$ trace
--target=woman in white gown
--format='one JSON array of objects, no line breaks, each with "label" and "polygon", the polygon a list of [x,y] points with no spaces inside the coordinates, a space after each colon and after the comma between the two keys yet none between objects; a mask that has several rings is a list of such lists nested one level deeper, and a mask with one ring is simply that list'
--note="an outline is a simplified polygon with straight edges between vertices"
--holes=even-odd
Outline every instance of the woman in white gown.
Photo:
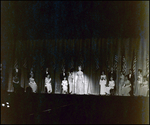
[{"label": "woman in white gown", "polygon": [[141,86],[143,82],[142,70],[140,69],[139,68],[138,73],[137,86],[137,93],[138,97],[140,94]]},{"label": "woman in white gown", "polygon": [[128,81],[128,76],[125,76],[125,80],[123,85],[122,88],[122,95],[125,96],[130,96],[131,86],[131,84],[129,80]]},{"label": "woman in white gown", "polygon": [[74,75],[72,71],[69,73],[68,79],[69,85],[69,92],[70,94],[74,94]]},{"label": "woman in white gown", "polygon": [[84,94],[85,91],[84,88],[85,90],[84,86],[85,88],[84,83],[84,79],[83,72],[81,70],[81,66],[78,66],[78,70],[79,70],[77,73],[75,85],[75,93],[78,94]]},{"label": "woman in white gown", "polygon": [[29,74],[32,76],[29,78],[29,85],[32,89],[33,93],[36,93],[37,89],[37,85],[33,77],[33,73]]},{"label": "woman in white gown", "polygon": [[147,96],[148,90],[149,90],[147,78],[145,75],[143,78],[143,84],[142,82],[141,86],[140,90],[141,88],[140,92],[140,95],[143,96]]},{"label": "woman in white gown", "polygon": [[45,86],[47,89],[47,93],[52,93],[52,88],[50,75],[48,73],[47,76],[45,78]]},{"label": "woman in white gown", "polygon": [[100,86],[100,95],[105,95],[106,93],[106,87],[107,79],[105,74],[103,70],[102,73],[99,84]]},{"label": "woman in white gown", "polygon": [[112,76],[111,78],[110,76],[110,80],[108,86],[106,88],[106,94],[110,95],[111,94],[111,90],[113,90],[115,85],[115,83]]},{"label": "woman in white gown", "polygon": [[62,92],[63,94],[67,94],[68,92],[68,80],[67,82],[66,77],[64,77],[64,79],[61,84],[62,86]]}]

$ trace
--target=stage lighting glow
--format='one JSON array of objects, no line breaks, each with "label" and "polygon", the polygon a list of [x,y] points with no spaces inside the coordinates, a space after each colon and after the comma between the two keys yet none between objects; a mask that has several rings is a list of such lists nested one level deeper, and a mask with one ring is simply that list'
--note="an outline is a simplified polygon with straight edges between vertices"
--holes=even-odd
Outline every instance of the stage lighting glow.
[{"label": "stage lighting glow", "polygon": [[6,102],[6,104],[9,104],[9,102]]},{"label": "stage lighting glow", "polygon": [[2,104],[3,108],[5,105],[3,102]]},{"label": "stage lighting glow", "polygon": [[11,106],[7,105],[7,109],[8,108]]}]

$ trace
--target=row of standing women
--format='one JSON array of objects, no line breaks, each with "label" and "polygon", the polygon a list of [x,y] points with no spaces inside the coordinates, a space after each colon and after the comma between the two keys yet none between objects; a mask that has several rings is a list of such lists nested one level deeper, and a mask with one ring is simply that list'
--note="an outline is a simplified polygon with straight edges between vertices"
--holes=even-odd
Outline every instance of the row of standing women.
[{"label": "row of standing women", "polygon": [[[111,71],[108,75],[108,79],[107,78],[104,72],[105,71],[102,71],[102,75],[101,76],[99,84],[100,82],[100,94],[103,95],[111,95],[109,94],[113,95],[115,94],[116,86],[116,82],[115,84],[116,78],[116,74],[113,70],[113,68],[111,68]],[[133,84],[132,85],[130,81],[128,76],[127,74],[124,79],[124,76],[121,71],[120,81],[119,88],[119,95],[122,96],[130,96]],[[133,75],[132,73],[131,75]],[[123,76],[123,80],[122,78]],[[108,80],[108,82],[106,81]]]},{"label": "row of standing women", "polygon": [[[118,95],[123,96],[133,96],[135,92],[140,96],[147,96],[147,94],[149,90],[148,82],[149,78],[149,73],[145,76],[143,78],[142,74],[142,70],[139,69],[138,71],[138,75],[137,84],[134,84],[135,80],[134,74],[133,73],[131,69],[130,70],[128,75],[124,75],[122,71],[121,73],[119,83],[119,88]],[[68,77],[64,68],[63,71],[60,75],[61,83],[61,92],[64,94],[69,94],[67,93],[74,94],[84,94],[84,75],[82,71],[81,70],[81,66],[78,67],[78,73],[77,71],[75,78],[73,72],[74,71],[70,71]],[[116,74],[113,70],[113,68],[111,68],[111,70],[108,74],[108,79],[103,70],[101,75],[99,83],[100,87],[100,95],[114,95],[116,90]],[[45,75],[44,74],[45,81],[44,79],[46,91],[47,93],[51,93],[53,92],[50,74],[48,70],[48,68],[46,68]],[[32,90],[32,92],[36,93],[37,91],[37,85],[34,78],[34,74],[32,70],[30,72],[29,85]],[[13,81],[14,91],[16,91],[19,86],[19,77],[20,79],[18,68],[16,67],[14,74]],[[133,91],[134,89],[134,93]]]},{"label": "row of standing women", "polygon": [[[83,82],[84,84],[83,71],[82,73],[81,68],[79,65],[79,71],[77,73],[76,81],[74,80],[74,76],[73,71],[69,72],[69,76],[67,76],[67,73],[66,73],[64,68],[63,71],[60,75],[61,83],[61,93],[64,94],[69,94],[67,93],[74,94],[84,94],[83,89],[84,89]],[[50,74],[48,68],[46,68],[46,70],[44,74],[44,79],[45,77],[44,81],[47,94],[48,93],[52,93],[53,91],[52,86],[52,82],[51,82],[52,80],[50,76]],[[34,77],[34,73],[32,68],[31,67],[29,82],[29,87],[27,87],[27,91],[32,89],[32,92],[35,93],[37,92],[37,89],[38,87],[35,81]],[[18,67],[16,67],[13,73],[13,82],[14,92],[16,92],[17,91],[19,87],[19,83],[20,73]],[[74,86],[74,85],[76,84],[76,90]]]}]

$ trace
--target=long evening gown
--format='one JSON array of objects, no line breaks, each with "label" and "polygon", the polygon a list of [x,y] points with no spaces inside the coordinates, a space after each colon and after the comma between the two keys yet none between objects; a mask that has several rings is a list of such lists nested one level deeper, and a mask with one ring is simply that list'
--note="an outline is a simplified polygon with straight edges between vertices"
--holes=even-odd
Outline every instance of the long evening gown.
[{"label": "long evening gown", "polygon": [[140,93],[141,90],[141,86],[143,81],[143,79],[142,75],[140,75],[138,76],[137,85],[137,95],[140,95],[141,91]]},{"label": "long evening gown", "polygon": [[74,80],[73,73],[71,76],[71,73],[68,77],[69,87],[69,93],[74,94]]},{"label": "long evening gown", "polygon": [[122,75],[120,76],[119,89],[119,95],[122,95],[122,87],[124,84],[124,75]]},{"label": "long evening gown", "polygon": [[[100,84],[99,82],[100,86],[100,95],[105,95],[106,93],[106,86],[107,80],[106,79],[106,75],[101,75]],[[103,76],[103,81],[102,79]]]},{"label": "long evening gown", "polygon": [[29,78],[29,85],[32,89],[33,93],[36,93],[37,89],[37,85],[35,81],[34,82],[34,78]]},{"label": "long evening gown", "polygon": [[51,93],[52,91],[51,78],[49,78],[45,77],[45,86],[47,89],[47,93]]},{"label": "long evening gown", "polygon": [[83,72],[82,71],[78,71],[77,74],[76,86],[75,90],[76,88],[76,94],[84,94],[84,81]]},{"label": "long evening gown", "polygon": [[68,84],[67,80],[63,80],[62,83],[62,92],[63,94],[67,94],[68,90]]},{"label": "long evening gown", "polygon": [[127,80],[124,82],[125,86],[126,87],[122,86],[122,95],[125,96],[130,96],[130,93],[129,93],[131,90],[131,84],[129,80]]},{"label": "long evening gown", "polygon": [[147,96],[147,93],[149,89],[148,85],[148,81],[144,81],[146,82],[143,82],[143,84],[140,89],[142,89],[140,91],[140,95],[143,96]]}]

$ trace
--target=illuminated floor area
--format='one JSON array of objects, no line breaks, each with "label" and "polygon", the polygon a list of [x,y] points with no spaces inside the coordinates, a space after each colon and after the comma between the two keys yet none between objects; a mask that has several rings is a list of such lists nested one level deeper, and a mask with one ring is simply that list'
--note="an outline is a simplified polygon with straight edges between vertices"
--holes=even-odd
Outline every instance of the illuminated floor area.
[{"label": "illuminated floor area", "polygon": [[73,95],[51,94],[52,95],[44,94],[31,94],[29,95],[25,93],[21,95],[18,95],[13,93],[9,93],[2,101],[3,105],[1,103],[1,123],[4,124],[18,124],[16,123],[25,124],[31,123],[36,124],[41,123],[45,124],[56,123],[69,123],[73,124],[84,123],[97,123],[99,124],[104,123],[108,123],[112,124],[114,123],[119,124],[124,123],[128,124],[129,123],[133,124],[136,123],[136,124],[141,123],[139,124],[149,123],[149,98],[147,97],[130,97],[108,96],[86,95]]}]

